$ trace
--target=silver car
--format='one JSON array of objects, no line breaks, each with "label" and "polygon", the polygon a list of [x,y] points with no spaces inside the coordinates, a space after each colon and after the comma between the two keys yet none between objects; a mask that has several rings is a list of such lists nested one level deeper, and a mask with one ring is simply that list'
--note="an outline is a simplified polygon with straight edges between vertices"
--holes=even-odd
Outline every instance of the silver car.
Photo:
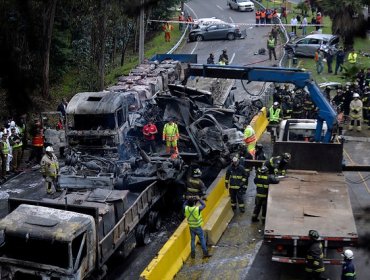
[{"label": "silver car", "polygon": [[231,8],[229,9],[234,9],[240,11],[253,11],[254,9],[254,3],[250,1],[246,0],[227,0],[227,5]]},{"label": "silver car", "polygon": [[290,54],[296,55],[297,56],[301,56],[314,57],[315,51],[319,48],[325,52],[326,52],[330,49],[334,50],[335,53],[338,50],[339,38],[337,35],[325,34],[311,34],[302,38],[298,38],[292,41],[287,43],[285,46],[286,51]]}]

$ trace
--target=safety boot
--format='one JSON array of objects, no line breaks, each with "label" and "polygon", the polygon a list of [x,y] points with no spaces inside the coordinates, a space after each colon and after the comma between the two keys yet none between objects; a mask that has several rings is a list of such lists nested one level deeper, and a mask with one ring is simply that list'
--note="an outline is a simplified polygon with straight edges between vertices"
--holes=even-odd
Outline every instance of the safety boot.
[{"label": "safety boot", "polygon": [[203,259],[208,258],[210,258],[212,255],[207,252],[208,253],[203,254]]}]

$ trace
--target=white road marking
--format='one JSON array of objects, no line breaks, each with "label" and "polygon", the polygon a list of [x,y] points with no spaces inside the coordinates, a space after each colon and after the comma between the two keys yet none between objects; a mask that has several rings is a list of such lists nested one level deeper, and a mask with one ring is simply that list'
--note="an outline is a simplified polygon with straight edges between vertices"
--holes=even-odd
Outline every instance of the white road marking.
[{"label": "white road marking", "polygon": [[253,26],[251,26],[247,29],[253,29]]},{"label": "white road marking", "polygon": [[221,7],[222,6],[216,5],[218,9],[219,8],[221,10],[225,10]]},{"label": "white road marking", "polygon": [[229,63],[230,65],[235,57],[235,54],[234,52]]},{"label": "white road marking", "polygon": [[234,23],[233,19],[230,17],[229,16],[230,22]]},{"label": "white road marking", "polygon": [[195,51],[198,45],[198,41],[197,41],[192,51],[191,52],[192,55]]}]

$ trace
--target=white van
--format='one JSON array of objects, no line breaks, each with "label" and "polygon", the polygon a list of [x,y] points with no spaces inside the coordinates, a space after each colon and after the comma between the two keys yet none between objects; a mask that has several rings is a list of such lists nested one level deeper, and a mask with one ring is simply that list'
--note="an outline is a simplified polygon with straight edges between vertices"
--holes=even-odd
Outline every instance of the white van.
[{"label": "white van", "polygon": [[[317,123],[317,119],[289,119],[281,121],[279,129],[279,134],[278,141],[305,141],[310,142],[314,141]],[[327,125],[325,121],[324,121],[322,130],[321,134],[321,138],[323,138],[327,130]]]}]

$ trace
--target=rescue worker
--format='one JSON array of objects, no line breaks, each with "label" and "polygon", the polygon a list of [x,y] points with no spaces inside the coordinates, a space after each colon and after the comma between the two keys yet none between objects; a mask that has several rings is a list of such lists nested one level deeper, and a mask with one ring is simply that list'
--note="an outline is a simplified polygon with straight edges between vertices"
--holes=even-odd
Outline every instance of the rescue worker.
[{"label": "rescue worker", "polygon": [[283,116],[278,102],[274,102],[267,112],[267,117],[269,121],[268,130],[271,134],[271,139],[273,143],[279,136],[279,125],[281,120]]},{"label": "rescue worker", "polygon": [[[202,227],[203,221],[201,212],[206,206],[204,202],[200,199],[198,200],[190,199],[185,201],[184,206],[184,212],[189,226],[191,238],[191,258],[195,259],[195,237],[198,236],[202,248],[203,254],[203,258],[207,258],[211,257],[207,249],[205,236]],[[200,205],[196,205],[196,201],[200,203]]]},{"label": "rescue worker", "polygon": [[275,60],[277,60],[275,48],[276,46],[276,41],[272,34],[270,32],[269,37],[267,40],[267,47],[269,54],[269,60],[272,60],[272,53],[273,55]]},{"label": "rescue worker", "polygon": [[261,11],[260,20],[261,25],[262,24],[266,24],[266,13],[265,9],[262,9]]},{"label": "rescue worker", "polygon": [[296,95],[293,99],[293,106],[292,117],[298,119],[303,118],[303,106],[301,98],[298,98],[300,97]]},{"label": "rescue worker", "polygon": [[38,164],[41,160],[43,151],[44,141],[43,128],[42,128],[40,120],[38,118],[34,118],[34,123],[30,131],[30,134],[32,138],[32,149],[29,160],[26,162],[28,163],[32,162],[36,157],[36,161]]},{"label": "rescue worker", "polygon": [[365,123],[366,121],[369,130],[370,128],[370,93],[368,90],[367,93],[366,91],[362,100],[363,104],[363,117]]},{"label": "rescue worker", "polygon": [[165,37],[165,42],[170,42],[171,40],[171,33],[173,29],[173,26],[169,23],[167,22],[163,25],[162,30],[164,31]]},{"label": "rescue worker", "polygon": [[309,94],[306,94],[304,99],[303,104],[304,117],[308,119],[311,119],[315,117],[315,106],[312,101],[311,96],[310,98]]},{"label": "rescue worker", "polygon": [[179,30],[182,31],[184,26],[184,23],[181,23],[186,21],[185,15],[184,17],[184,12],[181,12],[178,18],[179,22],[180,20],[179,26]]},{"label": "rescue worker", "polygon": [[239,204],[239,209],[243,214],[245,211],[245,207],[243,197],[243,192],[247,187],[249,174],[245,170],[240,164],[239,157],[233,157],[231,165],[227,169],[225,180],[225,186],[229,191],[231,202],[232,210],[233,208],[234,212]]},{"label": "rescue worker", "polygon": [[266,160],[266,154],[264,153],[263,146],[263,145],[259,143],[257,144],[256,145],[256,155],[255,159],[258,160]]},{"label": "rescue worker", "polygon": [[9,149],[9,145],[7,139],[8,135],[4,132],[3,132],[1,141],[0,142],[0,155],[2,163],[1,164],[1,178],[4,182],[6,179],[7,163],[8,159]]},{"label": "rescue worker", "polygon": [[283,98],[282,106],[283,118],[286,119],[291,119],[292,117],[293,109],[293,105],[291,101],[290,102],[290,97],[289,95],[285,95]]},{"label": "rescue worker", "polygon": [[281,156],[274,156],[269,159],[265,161],[263,165],[267,167],[270,175],[278,175],[279,173],[279,167],[282,159]]},{"label": "rescue worker", "polygon": [[346,249],[342,255],[343,259],[344,257],[344,262],[342,265],[342,267],[341,280],[356,280],[356,274],[355,267],[353,263],[353,261],[354,255],[352,250]]},{"label": "rescue worker", "polygon": [[154,124],[152,120],[149,120],[147,124],[144,126],[142,131],[145,139],[148,152],[155,153],[156,151],[155,143],[156,137],[156,135],[158,132],[156,125]]},{"label": "rescue worker", "polygon": [[187,179],[186,184],[187,188],[186,193],[186,198],[188,198],[195,197],[199,199],[206,195],[206,188],[204,183],[200,177],[202,176],[202,172],[199,168],[195,168]]},{"label": "rescue worker", "polygon": [[286,174],[287,167],[291,159],[291,154],[289,153],[282,153],[284,154],[280,155],[280,162],[278,166],[277,176],[278,175],[280,175],[285,176]]},{"label": "rescue worker", "polygon": [[323,260],[324,255],[323,254],[323,247],[320,241],[319,242],[320,237],[318,232],[315,230],[310,230],[308,234],[308,235],[310,239],[311,243],[307,252],[305,262],[306,263],[305,268],[306,276],[306,280],[311,280],[327,279],[322,277],[321,278],[321,273],[325,271]]},{"label": "rescue worker", "polygon": [[260,10],[256,10],[255,15],[256,22],[256,26],[257,28],[260,23],[261,14]]},{"label": "rescue worker", "polygon": [[224,62],[223,66],[224,65],[226,64],[227,65],[229,64],[229,60],[228,56],[227,51],[228,50],[224,49],[223,48],[222,53],[219,57],[219,62],[221,65],[221,62]]},{"label": "rescue worker", "polygon": [[11,134],[9,138],[9,144],[11,145],[12,149],[12,171],[15,172],[19,172],[21,161],[22,151],[22,147],[23,145],[22,140],[19,135],[19,134],[16,133],[16,129],[14,127],[12,128],[11,129]]},{"label": "rescue worker", "polygon": [[265,220],[267,209],[267,203],[269,184],[271,183],[276,184],[279,182],[277,178],[273,175],[270,176],[268,171],[269,171],[267,167],[263,165],[263,166],[257,169],[256,174],[254,181],[254,182],[256,186],[256,190],[255,205],[252,217],[252,222],[257,222],[259,221],[258,217],[260,213],[260,212],[262,208],[262,216],[261,216],[263,223]]},{"label": "rescue worker", "polygon": [[348,63],[350,63],[352,65],[356,64],[357,60],[357,56],[358,56],[354,49],[352,48],[348,55]]},{"label": "rescue worker", "polygon": [[177,142],[179,138],[179,132],[177,124],[175,123],[173,118],[170,118],[169,122],[164,125],[162,137],[163,141],[166,141],[166,153],[170,153],[171,151],[171,146],[174,150],[174,152],[172,155],[173,157],[177,157],[178,153],[179,153],[177,145]]},{"label": "rescue worker", "polygon": [[361,100],[360,101],[360,96],[358,93],[354,93],[353,95],[353,99],[350,103],[350,117],[351,121],[349,127],[349,131],[353,130],[353,126],[355,125],[355,121],[356,123],[357,131],[360,132],[362,128],[361,126],[362,112],[363,108],[363,104]]},{"label": "rescue worker", "polygon": [[255,150],[257,140],[255,132],[253,128],[250,124],[246,124],[244,132],[244,141],[247,146],[247,150],[248,152],[252,157],[252,159],[255,159],[256,149]]},{"label": "rescue worker", "polygon": [[214,54],[212,53],[210,53],[209,57],[207,59],[207,64],[215,64],[214,59]]},{"label": "rescue worker", "polygon": [[53,154],[54,150],[51,146],[47,146],[45,150],[45,154],[42,158],[40,165],[41,165],[41,172],[43,177],[45,181],[44,181],[47,194],[53,194],[57,188],[56,183],[57,183],[57,179],[59,172],[59,165],[57,157]]}]

